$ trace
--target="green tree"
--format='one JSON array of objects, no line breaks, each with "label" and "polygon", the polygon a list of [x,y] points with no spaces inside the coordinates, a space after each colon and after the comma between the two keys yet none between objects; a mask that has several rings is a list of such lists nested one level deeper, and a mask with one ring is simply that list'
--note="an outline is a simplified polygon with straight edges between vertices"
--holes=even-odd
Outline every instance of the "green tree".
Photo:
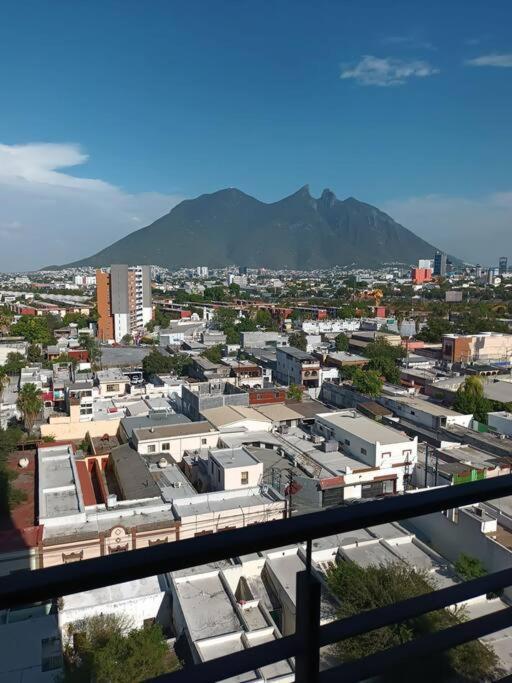
[{"label": "green tree", "polygon": [[[218,286],[214,286],[210,288],[206,288],[204,292],[204,300],[211,301],[227,301],[226,287],[220,285]],[[188,300],[191,300],[189,295]]]},{"label": "green tree", "polygon": [[[341,562],[331,569],[327,577],[329,587],[340,600],[339,618],[347,618],[365,611],[382,607],[430,592],[436,588],[429,576],[402,563],[376,566],[361,567],[351,562]],[[422,682],[454,680],[480,682],[493,680],[499,674],[498,659],[491,648],[477,640],[422,660],[403,661],[400,667],[382,676],[382,680],[397,683],[408,683],[412,680]],[[346,639],[337,644],[337,653],[342,661],[352,661],[410,641],[417,637],[456,625],[467,618],[462,609],[453,610],[443,609]]]},{"label": "green tree", "polygon": [[64,326],[68,326],[72,323],[77,325],[79,329],[87,327],[90,319],[89,317],[83,314],[77,313],[66,313],[62,320]]},{"label": "green tree", "polygon": [[143,370],[146,377],[156,374],[176,373],[178,375],[184,375],[190,363],[190,356],[178,353],[174,354],[164,354],[154,348],[143,360]]},{"label": "green tree", "polygon": [[381,394],[383,383],[379,373],[374,370],[364,370],[360,368],[356,368],[352,375],[352,386],[358,391],[371,397],[375,397]]},{"label": "green tree", "polygon": [[231,283],[229,286],[229,293],[232,298],[234,298],[239,299],[241,290],[239,285],[235,283]]},{"label": "green tree", "polygon": [[384,377],[389,382],[395,384],[400,384],[400,371],[394,360],[384,357],[378,357],[369,360],[368,369],[376,371],[379,375]]},{"label": "green tree", "polygon": [[287,398],[292,401],[301,402],[303,397],[303,391],[302,387],[292,383],[288,388],[287,393]]},{"label": "green tree", "polygon": [[123,683],[130,682],[137,683],[180,668],[178,660],[170,656],[165,638],[159,625],[155,625],[133,630],[130,620],[113,614],[102,614],[70,624],[69,632],[74,635],[73,640],[65,649],[65,668],[64,681],[76,682],[93,680],[97,683]]},{"label": "green tree", "polygon": [[209,360],[213,363],[220,363],[221,359],[223,355],[223,346],[220,344],[211,347],[205,350],[201,355]]},{"label": "green tree", "polygon": [[289,345],[303,351],[306,351],[307,345],[306,335],[302,332],[295,332],[289,335]]},{"label": "green tree", "polygon": [[262,309],[258,309],[255,316],[255,320],[256,326],[265,330],[274,330],[278,328],[271,314],[268,310]]},{"label": "green tree", "polygon": [[213,317],[213,322],[216,328],[220,330],[225,331],[225,327],[233,327],[238,318],[237,310],[230,308],[216,308]]},{"label": "green tree", "polygon": [[41,348],[38,344],[30,344],[27,349],[27,361],[30,363],[39,363],[43,361],[43,356]]},{"label": "green tree", "polygon": [[101,350],[99,345],[97,341],[90,335],[84,334],[79,337],[80,343],[83,349],[87,350],[89,359],[89,361],[94,369],[96,365],[97,365],[101,358]]},{"label": "green tree", "polygon": [[457,573],[463,581],[467,581],[482,577],[488,573],[482,563],[477,558],[461,553],[458,558],[454,566]]},{"label": "green tree", "polygon": [[339,333],[335,338],[335,345],[336,351],[340,352],[344,352],[348,351],[349,347],[349,337],[343,333]]},{"label": "green tree", "polygon": [[387,358],[395,361],[406,356],[406,352],[403,346],[399,345],[391,345],[384,337],[377,337],[374,341],[367,345],[367,346],[364,350],[364,355],[371,359]]},{"label": "green tree", "polygon": [[453,332],[453,326],[446,318],[436,317],[429,318],[426,325],[416,336],[417,339],[428,343],[441,343],[443,335]]},{"label": "green tree", "polygon": [[10,374],[15,374],[19,373],[22,368],[26,366],[26,360],[23,355],[17,352],[9,352],[7,356],[7,360],[3,367],[6,372]]},{"label": "green tree", "polygon": [[43,403],[40,390],[32,383],[28,383],[23,386],[18,395],[17,406],[23,416],[25,429],[30,433],[38,416],[42,409]]},{"label": "green tree", "polygon": [[130,345],[133,344],[133,338],[131,334],[125,334],[122,339],[121,342],[126,345]]},{"label": "green tree", "polygon": [[23,336],[30,344],[39,343],[45,345],[53,343],[54,337],[52,327],[53,320],[48,316],[22,316],[16,323],[11,326],[11,333],[16,336]]},{"label": "green tree", "polygon": [[2,403],[5,390],[9,385],[10,381],[10,378],[7,372],[3,366],[0,366],[0,406]]},{"label": "green tree", "polygon": [[483,382],[479,376],[474,375],[466,377],[464,382],[457,390],[453,407],[457,411],[463,414],[472,414],[476,420],[482,423],[487,423],[487,413],[493,410],[493,402],[485,398]]}]

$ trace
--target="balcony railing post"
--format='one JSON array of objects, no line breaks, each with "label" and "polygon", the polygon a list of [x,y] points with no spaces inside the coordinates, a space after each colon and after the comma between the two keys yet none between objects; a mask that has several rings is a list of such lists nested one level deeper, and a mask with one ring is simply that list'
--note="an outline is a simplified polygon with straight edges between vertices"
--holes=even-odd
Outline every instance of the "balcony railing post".
[{"label": "balcony railing post", "polygon": [[295,659],[295,683],[317,683],[319,677],[320,617],[321,588],[319,580],[313,574],[306,570],[297,574],[296,603],[296,633],[299,637],[300,649]]}]

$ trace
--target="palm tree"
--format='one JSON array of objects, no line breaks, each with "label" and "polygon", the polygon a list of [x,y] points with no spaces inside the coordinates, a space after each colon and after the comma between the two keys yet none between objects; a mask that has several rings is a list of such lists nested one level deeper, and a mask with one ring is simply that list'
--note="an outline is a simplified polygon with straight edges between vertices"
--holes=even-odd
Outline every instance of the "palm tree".
[{"label": "palm tree", "polygon": [[23,386],[18,395],[17,406],[23,416],[25,428],[30,433],[34,425],[35,421],[43,406],[43,402],[41,396],[41,392],[34,384],[28,383]]},{"label": "palm tree", "polygon": [[4,367],[0,367],[0,405],[2,405],[4,392],[8,385],[9,385],[9,380],[10,382],[9,376],[5,370]]}]

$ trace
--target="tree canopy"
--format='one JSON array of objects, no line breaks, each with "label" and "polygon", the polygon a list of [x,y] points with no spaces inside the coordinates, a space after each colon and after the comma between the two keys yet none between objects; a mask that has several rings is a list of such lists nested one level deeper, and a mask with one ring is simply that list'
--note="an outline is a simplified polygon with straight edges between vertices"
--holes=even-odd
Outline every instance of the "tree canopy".
[{"label": "tree canopy", "polygon": [[28,383],[23,386],[19,392],[16,404],[23,416],[25,428],[30,434],[37,418],[43,407],[41,392],[33,383]]},{"label": "tree canopy", "polygon": [[393,346],[384,338],[378,338],[372,342],[364,349],[364,353],[369,359],[367,368],[378,373],[378,375],[383,377],[389,382],[397,385],[400,381],[400,371],[397,365],[397,361],[401,358],[405,356],[406,350],[401,346]]},{"label": "tree canopy", "polygon": [[487,413],[493,410],[493,402],[485,397],[482,379],[476,375],[466,377],[464,382],[457,390],[453,407],[457,411],[463,414],[472,414],[476,420],[482,423],[487,423]]},{"label": "tree canopy", "polygon": [[52,320],[53,316],[22,316],[18,321],[11,326],[11,334],[15,336],[23,336],[30,344],[38,343],[46,345],[50,344],[54,342],[54,336],[53,332],[55,320]]},{"label": "tree canopy", "polygon": [[155,348],[148,355],[144,357],[142,364],[145,376],[149,377],[154,374],[167,373],[174,373],[180,376],[186,373],[191,360],[188,355],[178,353],[172,354],[164,354]]},{"label": "tree canopy", "polygon": [[220,343],[205,350],[201,355],[206,358],[211,361],[210,362],[218,364],[223,356],[223,347]]},{"label": "tree canopy", "polygon": [[364,370],[358,367],[352,372],[352,386],[358,391],[371,397],[376,397],[381,394],[383,383],[379,373],[374,370]]},{"label": "tree canopy", "polygon": [[348,351],[349,345],[349,337],[343,333],[339,333],[335,338],[335,345],[336,351],[340,352],[344,351]]},{"label": "tree canopy", "polygon": [[297,402],[301,402],[303,397],[303,389],[297,385],[292,383],[288,388],[287,394],[287,398],[293,401]]},{"label": "tree canopy", "polygon": [[[386,565],[361,567],[351,562],[341,562],[328,572],[328,585],[340,601],[339,618],[345,618],[431,592],[435,587],[429,576],[401,563]],[[493,680],[498,673],[498,659],[492,648],[479,641],[473,641],[422,660],[403,661],[400,666],[382,677],[382,680],[397,683],[444,681],[449,680],[481,682]],[[400,645],[417,637],[455,625],[466,619],[464,611],[460,609],[452,610],[442,609],[343,640],[337,644],[337,653],[342,661],[350,661],[374,654],[388,648]]]},{"label": "tree canopy", "polygon": [[100,614],[70,625],[69,632],[75,636],[65,649],[65,669],[64,680],[71,683],[89,682],[93,680],[99,683],[122,683],[143,681],[180,668],[179,662],[170,655],[161,627],[157,624],[138,629],[133,629],[129,619],[112,614]]},{"label": "tree canopy", "polygon": [[306,335],[302,332],[295,332],[289,335],[289,345],[303,351],[306,351],[307,345]]}]

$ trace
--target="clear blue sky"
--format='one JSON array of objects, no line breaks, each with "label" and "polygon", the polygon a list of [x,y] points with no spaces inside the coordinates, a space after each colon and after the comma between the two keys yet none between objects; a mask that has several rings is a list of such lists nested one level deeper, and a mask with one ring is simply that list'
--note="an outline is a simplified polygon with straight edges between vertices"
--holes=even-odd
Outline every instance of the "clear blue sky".
[{"label": "clear blue sky", "polygon": [[[512,134],[512,3],[507,0],[431,2],[370,0],[334,1],[156,1],[106,0],[34,2],[3,0],[0,29],[0,184],[14,186],[13,175],[31,185],[14,191],[42,197],[40,165],[74,178],[97,179],[119,188],[122,218],[115,216],[112,239],[159,215],[169,194],[169,203],[231,185],[271,202],[309,182],[313,195],[328,186],[341,198],[352,195],[383,208],[413,230],[455,252],[476,260],[482,252],[479,245],[455,248],[459,240],[477,239],[479,226],[492,229],[496,245],[485,244],[483,261],[512,251]],[[66,234],[55,232],[55,258],[82,257],[111,241],[107,225],[92,211],[89,244],[77,241],[79,252],[66,246]],[[0,236],[17,229],[46,231],[52,216],[16,216],[14,204],[0,218]],[[27,148],[21,173],[12,171],[12,152],[34,143],[47,143],[51,161],[43,162]],[[60,163],[51,145],[78,144],[88,160]],[[71,232],[75,225],[68,191],[64,199],[65,223]],[[28,259],[19,266],[43,265],[38,258]],[[76,181],[75,193],[92,191]]]}]

